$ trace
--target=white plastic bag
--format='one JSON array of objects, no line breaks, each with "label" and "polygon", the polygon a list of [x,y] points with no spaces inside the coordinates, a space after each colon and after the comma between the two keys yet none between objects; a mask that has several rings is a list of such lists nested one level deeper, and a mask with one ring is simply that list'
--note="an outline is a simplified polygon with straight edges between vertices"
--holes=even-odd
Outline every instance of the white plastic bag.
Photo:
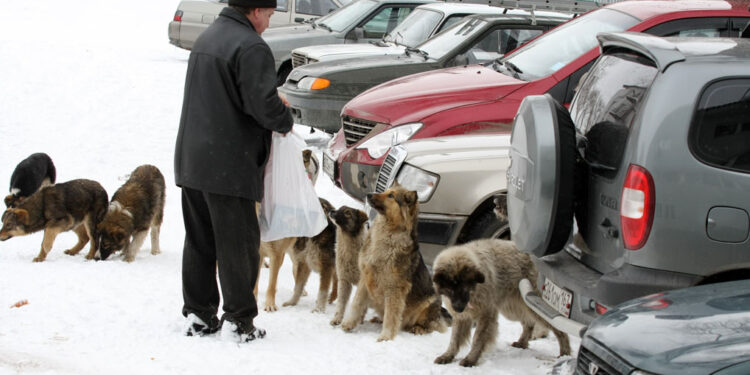
[{"label": "white plastic bag", "polygon": [[306,174],[302,158],[302,150],[305,144],[303,139],[291,131],[285,136],[274,131],[272,138],[272,143],[270,157],[265,169],[264,184],[264,196],[259,217],[261,240],[267,242],[289,237],[312,237],[320,233],[327,226],[327,220],[311,181]]}]

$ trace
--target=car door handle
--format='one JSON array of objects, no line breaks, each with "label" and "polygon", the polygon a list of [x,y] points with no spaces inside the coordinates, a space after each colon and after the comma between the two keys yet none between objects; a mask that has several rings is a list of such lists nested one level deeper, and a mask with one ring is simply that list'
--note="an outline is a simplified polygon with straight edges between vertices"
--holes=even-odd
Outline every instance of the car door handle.
[{"label": "car door handle", "polygon": [[619,236],[619,231],[611,223],[607,217],[602,222],[598,227],[599,230],[605,238],[610,239],[617,239]]}]

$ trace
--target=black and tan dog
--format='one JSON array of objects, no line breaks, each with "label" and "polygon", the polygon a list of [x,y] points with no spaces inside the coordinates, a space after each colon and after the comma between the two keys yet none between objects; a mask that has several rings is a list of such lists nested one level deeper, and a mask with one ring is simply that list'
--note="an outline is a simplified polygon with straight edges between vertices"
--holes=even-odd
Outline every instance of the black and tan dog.
[{"label": "black and tan dog", "polygon": [[[335,208],[325,199],[319,198],[322,207],[327,219],[327,226],[317,235],[311,238],[302,237],[298,238],[290,255],[294,264],[293,269],[295,281],[294,295],[282,306],[295,306],[298,302],[303,293],[305,285],[309,277],[311,270],[319,273],[320,279],[318,295],[313,312],[325,312],[326,301],[333,302],[337,296],[336,265],[335,253],[336,233],[336,228],[328,216]],[[331,291],[329,300],[329,287]]]},{"label": "black and tan dog", "polygon": [[14,207],[24,199],[30,196],[44,186],[48,186],[54,184],[56,179],[56,169],[50,157],[44,153],[34,153],[19,163],[14,170],[11,176],[9,193],[4,200],[6,207],[10,208]]},{"label": "black and tan dog", "polygon": [[568,336],[564,333],[555,329],[530,309],[524,302],[518,288],[519,281],[524,278],[533,281],[537,280],[537,271],[529,256],[517,250],[512,242],[498,239],[483,239],[445,249],[435,259],[433,280],[437,290],[443,297],[446,306],[453,317],[451,341],[446,352],[435,359],[435,363],[444,364],[452,361],[462,345],[469,339],[471,328],[476,322],[476,328],[469,354],[459,362],[461,366],[474,366],[484,351],[494,343],[498,333],[498,312],[508,320],[521,322],[523,329],[521,336],[512,346],[520,348],[526,348],[536,325],[552,330],[558,341],[561,355],[570,355],[570,347]]},{"label": "black and tan dog", "polygon": [[78,235],[78,242],[74,247],[64,252],[70,255],[76,255],[91,238],[91,244],[87,259],[93,259],[97,250],[96,237],[96,226],[106,213],[108,199],[106,191],[98,182],[84,179],[80,179],[45,187],[22,201],[14,208],[8,208],[3,214],[2,219],[3,225],[0,231],[0,240],[4,241],[15,236],[21,236],[44,230],[44,235],[40,252],[33,262],[41,262],[45,260],[53,245],[55,239],[58,234],[72,229]]},{"label": "black and tan dog", "polygon": [[97,259],[105,260],[114,252],[121,250],[125,261],[132,262],[143,243],[150,228],[151,234],[151,255],[160,254],[159,237],[165,202],[165,180],[158,168],[152,165],[143,165],[136,168],[131,174],[129,178],[115,193],[104,218],[97,226],[99,248]]},{"label": "black and tan dog", "polygon": [[383,327],[378,341],[392,340],[401,329],[417,334],[429,333],[436,330],[442,332],[446,329],[441,312],[441,302],[434,290],[429,273],[419,251],[417,237],[418,200],[416,192],[395,186],[380,194],[368,194],[368,202],[378,212],[359,256],[360,279],[353,303],[341,327],[346,331],[354,329],[361,320],[370,305],[383,320]]},{"label": "black and tan dog", "polygon": [[367,214],[363,211],[343,205],[340,209],[329,212],[329,217],[336,226],[336,243],[335,247],[336,259],[336,273],[338,280],[338,297],[336,314],[330,323],[337,326],[342,322],[351,293],[353,287],[359,283],[360,275],[358,263],[359,255],[367,235],[366,224],[368,220]]}]

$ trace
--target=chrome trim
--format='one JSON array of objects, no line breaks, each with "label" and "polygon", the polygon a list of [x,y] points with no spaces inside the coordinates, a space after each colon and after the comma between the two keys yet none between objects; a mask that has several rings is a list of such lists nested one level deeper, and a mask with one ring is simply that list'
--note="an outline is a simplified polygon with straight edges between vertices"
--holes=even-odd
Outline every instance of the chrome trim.
[{"label": "chrome trim", "polygon": [[344,131],[346,143],[347,147],[348,147],[356,143],[368,135],[377,124],[376,122],[347,116],[342,116],[342,127]]},{"label": "chrome trim", "polygon": [[383,192],[392,185],[398,172],[408,153],[404,147],[400,145],[397,145],[392,147],[382,165],[379,172],[375,190],[376,194]]}]

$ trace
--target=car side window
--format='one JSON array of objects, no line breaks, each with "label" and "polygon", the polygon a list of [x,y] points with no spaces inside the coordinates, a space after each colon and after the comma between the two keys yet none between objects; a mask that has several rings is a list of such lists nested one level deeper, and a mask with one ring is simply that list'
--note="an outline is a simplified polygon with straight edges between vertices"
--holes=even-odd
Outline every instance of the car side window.
[{"label": "car side window", "polygon": [[705,88],[697,105],[690,131],[690,149],[697,158],[707,164],[736,171],[750,173],[750,115],[750,78],[724,80],[712,83]]},{"label": "car side window", "polygon": [[459,21],[464,17],[467,15],[463,14],[460,14],[462,15],[455,15],[448,17],[445,21],[435,33],[436,34],[448,28]]},{"label": "car side window", "polygon": [[632,122],[641,101],[657,73],[657,69],[651,60],[631,52],[621,52],[614,51],[601,56],[581,81],[578,95],[571,105],[571,117],[582,140],[583,157],[594,172],[606,177],[612,177],[618,170]]},{"label": "car side window", "polygon": [[373,17],[363,25],[364,35],[365,38],[382,38],[384,35],[392,30],[411,12],[412,8],[394,6],[396,7],[387,7],[382,9]]},{"label": "car side window", "polygon": [[337,9],[337,5],[330,0],[296,0],[295,9],[296,13],[299,13],[319,16],[327,14],[331,11]]},{"label": "car side window", "polygon": [[277,0],[277,6],[275,10],[277,12],[287,12],[288,10],[288,0]]},{"label": "car side window", "polygon": [[646,33],[658,36],[667,37],[673,36],[686,37],[711,37],[728,36],[729,24],[729,19],[725,17],[709,17],[707,18],[694,18],[682,19],[666,22],[644,31]]},{"label": "car side window", "polygon": [[465,60],[461,65],[482,63],[496,59],[511,51],[531,39],[541,34],[544,30],[534,29],[508,28],[498,28],[490,31],[475,41],[464,54],[457,56],[457,60]]}]

